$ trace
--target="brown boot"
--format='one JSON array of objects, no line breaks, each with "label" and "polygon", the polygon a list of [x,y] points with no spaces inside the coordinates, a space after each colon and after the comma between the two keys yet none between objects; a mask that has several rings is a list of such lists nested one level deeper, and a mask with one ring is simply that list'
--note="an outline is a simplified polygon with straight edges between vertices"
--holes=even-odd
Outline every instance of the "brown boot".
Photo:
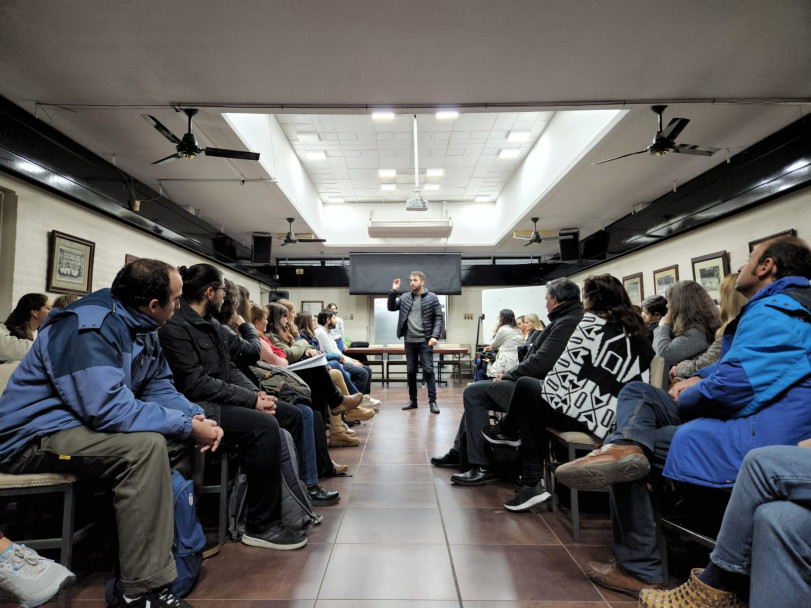
[{"label": "brown boot", "polygon": [[363,401],[363,394],[359,393],[352,395],[343,397],[343,401],[336,407],[330,409],[331,413],[336,414],[352,410],[359,407]]},{"label": "brown boot", "polygon": [[614,484],[635,481],[645,478],[650,470],[649,461],[640,447],[633,445],[607,444],[583,457],[561,465],[556,469],[555,474],[558,481],[571,488],[579,490],[599,490]]},{"label": "brown boot", "polygon": [[645,608],[664,608],[680,606],[686,608],[709,606],[720,608],[738,608],[742,605],[736,594],[732,592],[717,590],[707,585],[698,579],[698,575],[704,570],[701,569],[692,569],[689,580],[677,588],[670,590],[663,590],[645,589],[639,593],[640,605]]},{"label": "brown boot", "polygon": [[615,558],[611,557],[608,563],[603,563],[590,561],[585,572],[587,576],[592,582],[612,590],[629,595],[636,598],[642,589],[661,589],[662,585],[647,583],[637,578],[617,564]]},{"label": "brown boot", "polygon": [[328,446],[333,448],[340,447],[357,447],[360,443],[359,438],[351,436],[345,433],[342,423],[340,415],[336,415],[330,414],[330,433]]},{"label": "brown boot", "polygon": [[369,420],[375,416],[375,412],[373,410],[362,407],[358,407],[348,412],[344,415],[344,419],[348,422],[363,421]]}]

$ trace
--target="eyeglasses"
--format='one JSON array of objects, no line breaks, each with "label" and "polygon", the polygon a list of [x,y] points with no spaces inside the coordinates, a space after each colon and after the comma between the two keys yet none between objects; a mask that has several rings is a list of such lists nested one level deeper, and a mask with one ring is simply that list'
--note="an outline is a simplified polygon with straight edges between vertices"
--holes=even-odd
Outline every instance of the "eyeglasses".
[{"label": "eyeglasses", "polygon": [[221,290],[224,292],[226,289],[226,287],[224,286],[220,286],[218,287],[214,287],[213,289],[215,292]]}]

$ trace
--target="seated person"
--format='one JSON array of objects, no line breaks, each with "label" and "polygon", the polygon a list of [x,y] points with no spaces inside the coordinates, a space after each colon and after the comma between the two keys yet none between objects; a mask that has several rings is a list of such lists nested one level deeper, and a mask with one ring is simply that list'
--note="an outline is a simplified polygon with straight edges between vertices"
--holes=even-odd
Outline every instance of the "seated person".
[{"label": "seated person", "polygon": [[655,329],[658,327],[661,320],[667,313],[668,307],[668,303],[664,296],[657,294],[646,297],[642,302],[641,307],[641,315],[643,320],[646,324],[650,341],[653,342],[654,334]]},{"label": "seated person", "polygon": [[183,280],[179,311],[159,332],[161,343],[178,389],[201,405],[209,416],[217,420],[228,436],[230,445],[236,447],[240,463],[246,472],[248,483],[246,529],[241,541],[247,545],[278,550],[291,550],[306,546],[307,538],[298,531],[285,527],[281,519],[281,450],[279,426],[290,432],[298,446],[302,446],[302,416],[297,408],[259,390],[230,360],[229,351],[220,333],[219,324],[212,315],[222,306],[225,288],[222,273],[210,264],[198,264],[178,269]]},{"label": "seated person", "polygon": [[560,356],[583,315],[583,309],[580,299],[580,288],[569,279],[560,278],[549,282],[546,287],[546,305],[549,315],[550,323],[533,346],[524,361],[501,377],[489,382],[474,383],[466,387],[463,393],[464,413],[452,448],[445,456],[431,458],[433,466],[458,467],[461,460],[459,451],[461,446],[462,436],[466,438],[468,460],[471,466],[469,470],[452,476],[451,480],[454,484],[469,486],[483,485],[498,478],[490,466],[489,457],[485,449],[486,443],[480,431],[489,421],[488,410],[507,412],[518,379],[526,376],[539,380],[543,379]]},{"label": "seated person", "polygon": [[811,581],[811,439],[807,439],[794,446],[773,446],[754,449],[746,455],[737,478],[709,563],[704,570],[694,569],[688,582],[673,590],[643,590],[640,594],[640,606],[647,608],[679,605],[688,608],[711,605],[723,608],[739,606],[741,597],[749,595],[748,608],[800,608],[808,606]]},{"label": "seated person", "polygon": [[519,363],[523,361],[534,343],[538,340],[542,332],[545,328],[545,325],[535,313],[531,313],[526,315],[522,315],[523,319],[523,329],[519,324],[519,328],[524,332],[525,338],[525,344],[518,348],[518,359]]},{"label": "seated person", "polygon": [[193,440],[203,451],[218,448],[223,430],[176,390],[155,331],[178,310],[182,281],[175,268],[156,260],[140,259],[125,266],[114,279],[112,289],[102,289],[49,316],[41,326],[30,357],[26,357],[13,374],[0,399],[0,471],[13,474],[56,472],[106,479],[113,483],[113,505],[117,522],[120,575],[128,608],[187,608],[189,604],[169,593],[167,586],[178,576],[171,550],[173,539],[173,493],[169,462],[178,464],[189,456],[189,440]]},{"label": "seated person", "polygon": [[39,555],[33,550],[23,545],[14,543],[0,532],[0,600],[5,595],[10,595],[21,605],[28,607],[35,607],[47,602],[60,591],[71,585],[75,579],[75,575],[62,565]]},{"label": "seated person", "polygon": [[46,294],[29,293],[20,298],[15,308],[9,315],[4,324],[0,324],[0,363],[5,363],[11,361],[22,361],[32,346],[38,329],[47,316],[52,308],[49,299]]},{"label": "seated person", "polygon": [[701,369],[714,363],[720,359],[723,339],[723,334],[727,324],[735,318],[747,301],[746,297],[735,289],[738,273],[732,273],[723,278],[720,285],[720,316],[722,324],[716,332],[714,341],[705,352],[692,359],[685,360],[672,367],[669,373],[671,380],[678,381],[691,377]]},{"label": "seated person", "polygon": [[256,304],[252,304],[251,309],[251,319],[261,341],[261,353],[260,357],[263,362],[281,367],[286,367],[289,363],[283,350],[272,345],[270,341],[265,334],[267,330],[269,313],[268,308],[262,307]]},{"label": "seated person", "polygon": [[725,331],[722,358],[690,379],[673,385],[668,393],[642,383],[629,383],[620,393],[617,406],[617,430],[608,436],[603,447],[584,457],[557,467],[557,480],[576,489],[610,488],[615,564],[590,563],[586,575],[597,584],[636,596],[641,588],[662,584],[661,561],[657,546],[651,498],[644,480],[653,464],[671,479],[714,487],[731,487],[746,453],[755,447],[795,443],[811,435],[811,290],[811,252],[805,242],[795,237],[784,237],[759,244],[739,272],[736,289],[751,299]]},{"label": "seated person", "polygon": [[63,294],[55,299],[53,303],[52,308],[65,308],[71,304],[79,300],[81,296],[74,294]]},{"label": "seated person", "polygon": [[703,287],[694,281],[684,280],[669,286],[666,292],[667,306],[668,313],[660,319],[658,326],[654,329],[653,346],[656,355],[664,359],[665,369],[669,369],[678,362],[692,358],[706,351],[713,340],[716,332],[721,323],[718,308]]},{"label": "seated person", "polygon": [[543,486],[543,467],[548,455],[548,443],[544,438],[545,427],[550,426],[562,431],[578,431],[589,432],[603,439],[614,426],[617,396],[624,385],[631,381],[647,382],[650,363],[654,356],[642,318],[632,310],[630,300],[620,281],[609,274],[587,277],[583,285],[584,315],[563,352],[542,383],[531,377],[519,378],[506,416],[496,425],[486,425],[481,431],[489,443],[519,446],[522,461],[521,484],[514,498],[503,505],[509,511],[525,511],[552,498]]},{"label": "seated person", "polygon": [[483,351],[498,351],[495,360],[487,366],[486,376],[490,378],[501,376],[518,364],[518,348],[525,344],[525,337],[516,324],[514,313],[511,309],[504,309],[499,312],[499,316],[494,331],[494,335],[489,345],[485,347]]},{"label": "seated person", "polygon": [[338,348],[342,352],[346,349],[344,337],[344,323],[342,318],[338,316],[338,307],[336,303],[329,303],[325,308],[332,310],[335,314],[335,326],[330,330],[330,334],[335,341]]},{"label": "seated person", "polygon": [[329,309],[324,309],[318,315],[317,319],[318,325],[315,330],[315,337],[322,351],[327,355],[339,355],[338,361],[349,374],[353,383],[364,396],[365,404],[371,404],[370,389],[372,372],[370,367],[342,354],[329,332],[334,326],[336,317],[334,312]]}]

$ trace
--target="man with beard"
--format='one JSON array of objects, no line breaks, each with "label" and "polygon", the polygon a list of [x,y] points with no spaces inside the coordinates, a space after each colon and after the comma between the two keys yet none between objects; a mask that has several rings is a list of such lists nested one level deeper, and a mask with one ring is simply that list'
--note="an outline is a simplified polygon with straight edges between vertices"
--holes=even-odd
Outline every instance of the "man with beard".
[{"label": "man with beard", "polygon": [[288,430],[300,446],[302,441],[302,416],[298,409],[261,391],[234,365],[212,314],[222,307],[225,286],[222,273],[211,264],[198,264],[187,268],[182,266],[178,269],[183,279],[183,296],[180,300],[180,310],[158,333],[179,390],[190,399],[201,405],[209,416],[217,420],[229,437],[229,446],[237,445],[239,460],[246,473],[248,482],[246,528],[241,542],[248,545],[279,550],[297,549],[308,543],[305,535],[284,526],[281,519],[281,452],[279,426]]}]

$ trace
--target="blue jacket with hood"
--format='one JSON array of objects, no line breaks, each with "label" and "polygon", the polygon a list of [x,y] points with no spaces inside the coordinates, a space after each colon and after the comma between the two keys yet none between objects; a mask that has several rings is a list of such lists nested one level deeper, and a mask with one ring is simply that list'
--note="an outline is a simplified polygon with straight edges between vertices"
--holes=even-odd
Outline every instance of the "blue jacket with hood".
[{"label": "blue jacket with hood", "polygon": [[794,276],[780,279],[764,287],[745,305],[737,318],[727,326],[723,339],[722,359],[699,371],[702,381],[680,393],[678,405],[682,419],[690,421],[679,426],[670,446],[663,474],[677,480],[713,487],[727,487],[733,485],[744,457],[751,449],[771,445],[793,445],[811,436],[811,294],[808,279]]},{"label": "blue jacket with hood", "polygon": [[193,415],[204,413],[202,409],[189,401],[174,388],[170,370],[164,357],[156,333],[158,324],[148,316],[125,306],[113,298],[110,289],[102,289],[61,310],[54,310],[42,325],[32,349],[13,374],[0,399],[0,467],[8,462],[27,445],[36,438],[84,424],[95,431],[112,433],[133,432],[155,432],[182,439],[190,437]]}]

